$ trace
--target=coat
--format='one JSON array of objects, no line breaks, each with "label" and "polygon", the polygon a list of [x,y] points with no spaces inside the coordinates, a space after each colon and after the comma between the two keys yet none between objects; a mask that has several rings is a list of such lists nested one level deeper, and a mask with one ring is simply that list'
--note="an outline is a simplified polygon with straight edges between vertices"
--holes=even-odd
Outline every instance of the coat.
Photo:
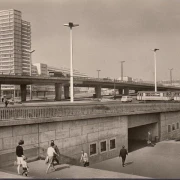
[{"label": "coat", "polygon": [[126,157],[127,154],[128,156],[128,153],[126,149],[124,148],[120,150],[119,158],[120,157]]}]

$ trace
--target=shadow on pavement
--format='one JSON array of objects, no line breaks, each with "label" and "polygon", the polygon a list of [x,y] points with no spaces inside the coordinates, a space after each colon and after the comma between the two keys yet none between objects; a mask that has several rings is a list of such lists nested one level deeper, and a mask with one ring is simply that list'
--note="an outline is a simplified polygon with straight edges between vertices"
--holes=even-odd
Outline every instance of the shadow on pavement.
[{"label": "shadow on pavement", "polygon": [[126,166],[133,164],[133,161],[132,161],[125,163],[125,167]]},{"label": "shadow on pavement", "polygon": [[57,171],[68,168],[70,168],[70,165],[64,165],[66,166],[57,167],[56,170]]}]

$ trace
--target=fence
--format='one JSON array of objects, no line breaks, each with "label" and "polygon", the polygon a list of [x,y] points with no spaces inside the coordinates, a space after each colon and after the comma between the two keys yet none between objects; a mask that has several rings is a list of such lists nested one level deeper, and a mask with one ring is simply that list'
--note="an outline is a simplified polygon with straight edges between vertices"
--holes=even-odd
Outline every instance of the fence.
[{"label": "fence", "polygon": [[0,108],[0,120],[7,120],[24,119],[45,118],[59,117],[78,116],[82,116],[104,114],[113,114],[124,113],[129,114],[138,112],[142,112],[146,113],[151,112],[157,112],[176,111],[180,111],[180,108],[179,103],[165,103],[143,104],[126,104],[110,103],[106,104],[100,103],[98,104],[78,104],[71,106],[73,105],[57,105],[45,106],[17,107]]}]

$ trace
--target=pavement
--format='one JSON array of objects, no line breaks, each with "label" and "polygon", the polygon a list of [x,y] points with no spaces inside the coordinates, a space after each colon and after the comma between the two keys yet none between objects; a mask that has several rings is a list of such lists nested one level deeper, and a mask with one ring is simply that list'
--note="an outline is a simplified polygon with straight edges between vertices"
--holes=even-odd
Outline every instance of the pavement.
[{"label": "pavement", "polygon": [[[134,178],[152,178],[159,179],[157,178],[166,179],[180,179],[180,169],[179,171],[180,163],[180,141],[170,140],[172,141],[165,141],[157,143],[154,147],[141,147],[129,153],[127,157],[125,167],[122,167],[121,162],[121,158],[118,157],[94,164],[90,164],[90,167],[83,167],[65,164],[63,164],[56,166],[56,171],[49,171],[48,175],[44,172],[46,172],[47,165],[41,160],[29,163],[30,170],[29,177],[40,178]],[[6,172],[10,174],[14,174],[13,178],[17,178],[17,171],[15,166],[10,167],[6,167],[0,170],[1,171]],[[0,171],[0,178],[3,176]],[[18,176],[19,178],[23,176]],[[8,177],[11,175],[7,176],[4,177]]]},{"label": "pavement", "polygon": [[[50,179],[59,178],[66,178],[70,179],[75,178],[79,179],[82,178],[121,178],[132,178],[136,179],[145,178],[140,176],[126,174],[117,172],[113,172],[109,171],[96,169],[87,167],[76,166],[72,165],[64,164],[55,166],[56,170],[57,171],[52,171],[54,170],[50,169],[48,174],[46,174],[46,170],[47,166],[42,159],[38,161],[36,161],[29,163],[29,167],[30,173],[29,171],[28,177],[33,178],[46,178]],[[16,170],[17,171],[15,166],[11,167],[7,167],[2,169],[2,171],[0,168],[0,178],[26,178],[26,176],[19,175],[15,175],[17,174]]]},{"label": "pavement", "polygon": [[165,141],[157,143],[154,147],[145,147],[132,152],[128,154],[125,167],[122,167],[121,162],[121,158],[118,157],[95,164],[91,165],[92,168],[111,171],[141,176],[152,178],[171,179],[180,179],[180,169],[179,171],[180,163],[180,142],[178,141],[170,140],[172,141]]}]

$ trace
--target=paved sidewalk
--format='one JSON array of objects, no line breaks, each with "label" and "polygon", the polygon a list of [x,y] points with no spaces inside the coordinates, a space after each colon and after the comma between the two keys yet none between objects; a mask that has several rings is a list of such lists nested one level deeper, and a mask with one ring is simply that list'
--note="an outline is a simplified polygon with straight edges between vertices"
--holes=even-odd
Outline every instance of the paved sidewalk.
[{"label": "paved sidewalk", "polygon": [[132,152],[128,154],[126,161],[126,166],[122,168],[121,162],[121,158],[117,157],[117,158],[110,159],[99,163],[93,164],[90,166],[93,168],[112,171],[122,173],[131,174],[153,178],[158,179],[156,178],[167,179],[179,179],[180,177],[180,169],[179,171],[180,163],[180,142],[178,141],[179,142],[173,140],[169,141],[164,141],[157,143],[155,147],[145,147]]},{"label": "paved sidewalk", "polygon": [[[47,166],[42,159],[38,161],[36,161],[29,163],[30,170],[29,177],[36,178],[79,178],[77,179],[82,178],[146,178],[144,177],[134,175],[121,173],[108,171],[104,170],[101,170],[87,167],[83,167],[65,164],[55,166],[56,170],[57,171],[52,171],[50,170],[48,174],[45,173],[46,171]],[[22,178],[26,176],[18,176],[18,175],[1,172],[0,173],[0,178]],[[9,172],[16,173],[16,167],[12,166],[14,167],[10,167],[4,168],[4,172],[5,170]]]},{"label": "paved sidewalk", "polygon": [[30,177],[20,176],[12,173],[6,172],[4,172],[0,171],[0,179],[4,178],[2,179],[7,178],[18,178],[16,179],[24,178],[22,179],[27,178],[28,178]]}]

